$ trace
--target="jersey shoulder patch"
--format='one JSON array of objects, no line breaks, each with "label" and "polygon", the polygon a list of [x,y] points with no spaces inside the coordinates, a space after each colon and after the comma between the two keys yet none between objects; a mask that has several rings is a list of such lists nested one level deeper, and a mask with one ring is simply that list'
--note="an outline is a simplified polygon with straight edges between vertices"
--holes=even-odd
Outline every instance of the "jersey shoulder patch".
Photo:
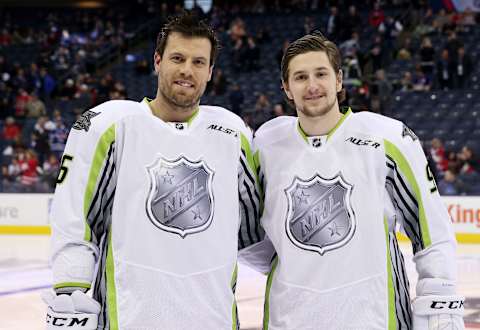
[{"label": "jersey shoulder patch", "polygon": [[296,124],[297,118],[292,116],[281,116],[270,120],[261,125],[255,133],[254,138],[257,145],[273,144],[279,141],[289,137],[289,132],[293,131],[292,127],[293,128]]},{"label": "jersey shoulder patch", "polygon": [[357,129],[371,135],[381,139],[394,140],[398,139],[402,134],[403,127],[405,126],[401,121],[375,113],[364,111],[365,112],[354,113],[353,115],[356,120],[353,129]]},{"label": "jersey shoulder patch", "polygon": [[71,128],[76,130],[88,132],[91,129],[98,129],[102,131],[111,125],[119,121],[126,116],[144,114],[145,112],[140,103],[126,100],[111,100],[103,103],[95,107],[84,112],[75,122]]},{"label": "jersey shoulder patch", "polygon": [[222,107],[218,106],[201,105],[200,108],[206,121],[208,122],[208,128],[210,129],[222,131],[226,133],[232,131],[240,133],[247,136],[251,136],[251,131],[245,124],[241,117],[230,111]]}]

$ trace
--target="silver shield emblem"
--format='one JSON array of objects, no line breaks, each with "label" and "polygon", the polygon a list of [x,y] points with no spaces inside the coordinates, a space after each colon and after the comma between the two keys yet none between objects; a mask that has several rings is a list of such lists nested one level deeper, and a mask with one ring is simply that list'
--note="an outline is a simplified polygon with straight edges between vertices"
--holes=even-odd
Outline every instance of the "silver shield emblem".
[{"label": "silver shield emblem", "polygon": [[306,181],[296,177],[289,188],[285,189],[288,201],[288,210],[286,224],[286,231],[289,238],[295,245],[303,249],[317,252],[322,255],[327,251],[336,249],[344,245],[352,238],[355,231],[356,222],[350,199],[353,186],[349,184],[339,174],[332,179],[325,179],[317,175]]},{"label": "silver shield emblem", "polygon": [[212,188],[212,182],[214,173],[203,160],[191,161],[182,156],[172,161],[160,157],[151,165],[147,167],[151,185],[146,205],[148,216],[154,225],[163,230],[180,235],[183,239],[190,234],[201,232],[209,227],[213,218],[214,202]]}]

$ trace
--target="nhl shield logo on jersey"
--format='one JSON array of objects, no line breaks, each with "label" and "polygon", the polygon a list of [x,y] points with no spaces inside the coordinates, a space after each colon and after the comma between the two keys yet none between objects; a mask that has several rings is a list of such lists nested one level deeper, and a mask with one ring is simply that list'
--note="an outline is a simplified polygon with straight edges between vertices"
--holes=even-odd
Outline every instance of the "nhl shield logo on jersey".
[{"label": "nhl shield logo on jersey", "polygon": [[303,249],[317,252],[322,255],[327,251],[336,249],[344,245],[352,238],[355,231],[356,222],[350,199],[353,186],[347,183],[340,174],[332,179],[325,179],[317,175],[306,181],[296,177],[289,188],[285,189],[288,202],[288,209],[286,223],[286,231],[289,238],[295,245]]},{"label": "nhl shield logo on jersey", "polygon": [[151,185],[146,205],[148,217],[154,225],[163,230],[177,234],[184,238],[188,235],[203,231],[209,227],[213,218],[213,201],[212,182],[214,173],[203,160],[193,162],[182,156],[178,159],[171,161],[160,157],[151,165],[147,167]]}]

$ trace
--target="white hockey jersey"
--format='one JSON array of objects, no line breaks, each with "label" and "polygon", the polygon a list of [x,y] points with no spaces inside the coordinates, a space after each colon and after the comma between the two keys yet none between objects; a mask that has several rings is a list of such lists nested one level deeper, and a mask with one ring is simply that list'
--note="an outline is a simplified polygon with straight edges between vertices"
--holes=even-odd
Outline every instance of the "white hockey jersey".
[{"label": "white hockey jersey", "polygon": [[262,231],[258,224],[259,198],[253,167],[253,156],[250,150],[251,134],[239,117],[220,107],[201,106],[194,117],[185,123],[166,123],[152,114],[148,101],[139,102],[129,101],[109,101],[84,113],[71,130],[65,150],[51,213],[52,230],[54,287],[58,292],[71,291],[75,288],[93,289],[93,297],[103,305],[99,321],[99,329],[140,329],[149,330],[170,329],[236,329],[238,325],[234,295],[236,276],[237,249],[250,245],[262,238]]},{"label": "white hockey jersey", "polygon": [[295,117],[280,117],[264,124],[256,133],[254,140],[255,158],[259,165],[259,175],[264,191],[264,211],[261,222],[277,253],[268,277],[265,301],[264,329],[278,330],[393,329],[411,329],[411,314],[408,281],[395,233],[396,223],[400,224],[412,242],[415,255],[414,259],[420,278],[439,278],[455,280],[455,239],[447,211],[441,200],[418,139],[410,129],[400,122],[380,115],[365,112],[354,114],[349,110],[328,136],[306,137]]}]

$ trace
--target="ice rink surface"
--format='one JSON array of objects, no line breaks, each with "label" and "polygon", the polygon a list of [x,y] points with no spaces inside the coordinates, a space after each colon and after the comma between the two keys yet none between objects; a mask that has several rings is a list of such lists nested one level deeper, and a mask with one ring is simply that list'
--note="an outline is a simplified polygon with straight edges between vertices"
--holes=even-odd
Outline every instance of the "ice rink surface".
[{"label": "ice rink surface", "polygon": [[[48,251],[48,239],[44,237],[33,237],[19,240],[8,236],[0,236],[0,330],[44,330],[45,307],[40,297],[42,290],[48,290],[51,284],[51,272],[45,259],[45,255]],[[480,329],[480,245],[472,245],[462,244],[458,248],[459,293],[467,297],[465,305],[465,322],[468,329]],[[240,264],[237,286],[237,295],[241,327],[245,330],[261,329],[263,310],[263,297],[266,277]],[[405,256],[411,287],[414,288],[416,283],[416,273],[411,258],[411,250],[408,244],[402,242],[401,246]]]}]

